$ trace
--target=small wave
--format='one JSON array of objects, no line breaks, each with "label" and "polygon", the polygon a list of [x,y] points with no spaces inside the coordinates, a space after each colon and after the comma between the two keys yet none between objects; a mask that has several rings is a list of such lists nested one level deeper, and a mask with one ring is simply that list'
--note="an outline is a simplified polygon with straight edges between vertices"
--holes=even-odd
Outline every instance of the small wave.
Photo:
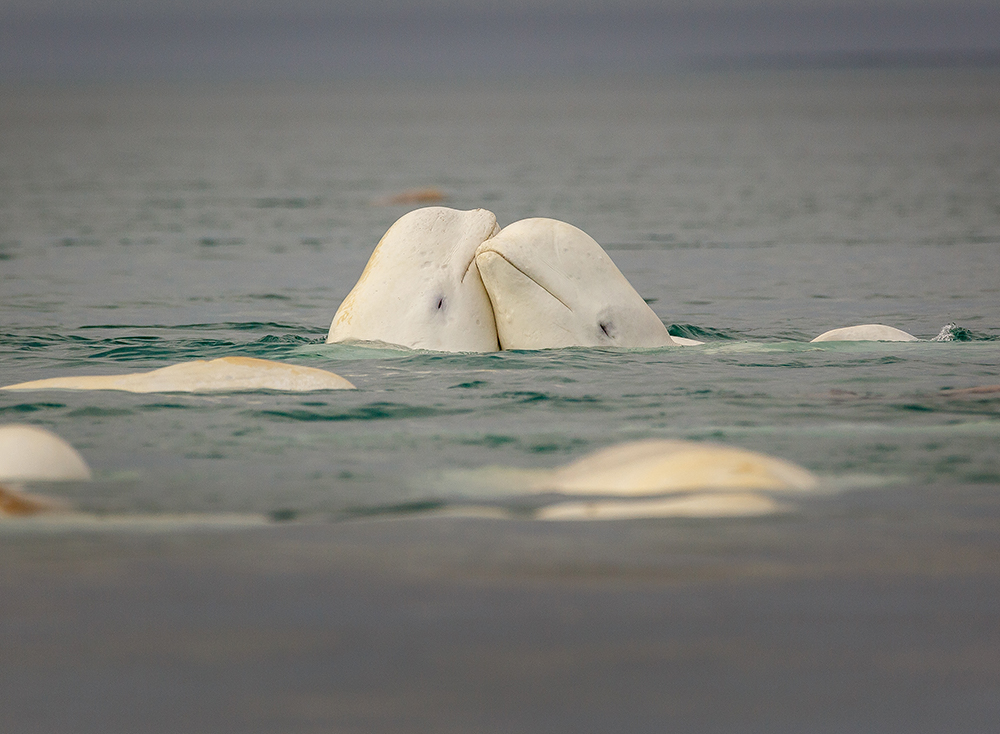
[{"label": "small wave", "polygon": [[735,340],[743,338],[740,335],[728,330],[709,327],[704,327],[691,324],[675,324],[668,325],[667,329],[669,334],[672,336],[701,340]]},{"label": "small wave", "polygon": [[494,434],[484,434],[486,435],[471,437],[462,437],[457,440],[459,444],[469,446],[484,446],[490,448],[494,448],[502,446],[517,445],[521,443],[521,438],[517,436]]},{"label": "small wave", "polygon": [[965,327],[959,326],[954,322],[950,322],[941,329],[937,336],[933,337],[930,341],[942,342],[953,341],[990,341],[997,340],[997,337],[985,334],[977,333]]},{"label": "small wave", "polygon": [[12,415],[13,416],[50,409],[62,409],[68,406],[63,403],[37,402],[33,403],[22,403],[0,407],[0,416]]},{"label": "small wave", "polygon": [[606,408],[603,402],[599,397],[592,395],[582,395],[576,396],[556,395],[545,392],[526,390],[500,392],[490,396],[491,399],[503,400],[519,405],[543,403],[555,408],[577,408],[583,405]]},{"label": "small wave", "polygon": [[255,199],[252,204],[253,208],[264,209],[303,209],[317,207],[322,205],[323,199],[319,197],[291,196],[274,196],[272,197],[263,197]]},{"label": "small wave", "polygon": [[247,241],[241,237],[203,236],[198,240],[198,244],[203,247],[236,246],[244,245]]},{"label": "small wave", "polygon": [[467,409],[448,409],[393,403],[373,403],[348,410],[332,407],[326,411],[318,409],[264,410],[248,411],[244,413],[247,417],[285,420],[303,422],[330,422],[384,420],[422,418],[469,413]]},{"label": "small wave", "polygon": [[449,386],[449,389],[475,389],[487,387],[491,384],[487,381],[481,380],[473,380]]},{"label": "small wave", "polygon": [[289,345],[313,344],[317,343],[315,339],[303,336],[292,334],[284,334],[280,335],[268,334],[257,340],[256,344],[262,344],[272,345],[276,344]]},{"label": "small wave", "polygon": [[71,418],[101,418],[126,416],[134,414],[133,409],[114,408],[110,408],[94,406],[90,406],[68,411],[67,416]]},{"label": "small wave", "polygon": [[295,300],[290,296],[281,294],[269,293],[259,293],[261,294],[251,293],[243,297],[247,300],[263,300],[268,301],[272,300],[285,301],[290,301]]},{"label": "small wave", "polygon": [[[215,324],[158,325],[85,325],[69,333],[60,333],[55,326],[29,333],[9,333],[0,337],[4,351],[16,358],[44,351],[47,357],[59,359],[65,367],[69,362],[103,360],[111,362],[150,362],[150,367],[192,359],[208,359],[227,356],[241,356],[280,359],[290,356],[300,349],[321,342],[326,330],[269,322],[227,322]],[[256,338],[250,341],[233,332],[250,332]]]},{"label": "small wave", "polygon": [[439,511],[447,507],[447,503],[439,500],[417,500],[412,502],[394,503],[381,505],[359,506],[346,507],[340,513],[342,519],[355,519],[402,515],[403,516]]},{"label": "small wave", "polygon": [[55,243],[63,247],[96,247],[105,243],[101,240],[93,237],[64,236],[56,240]]},{"label": "small wave", "polygon": [[244,331],[276,330],[285,333],[300,333],[321,335],[326,336],[327,329],[308,325],[279,323],[281,322],[239,321],[232,322],[195,323],[181,324],[94,324],[78,326],[78,330],[109,330],[179,331],[209,331],[216,332],[221,330]]},{"label": "small wave", "polygon": [[937,336],[933,337],[931,341],[955,341],[955,332],[957,328],[956,323],[952,322],[945,325],[940,331]]},{"label": "small wave", "polygon": [[327,359],[348,360],[363,360],[404,359],[425,354],[436,355],[441,353],[431,352],[423,352],[381,342],[341,342],[325,343],[326,331],[324,330],[321,338],[311,343],[308,348],[300,347],[296,350],[296,355],[322,357]]},{"label": "small wave", "polygon": [[236,345],[232,341],[222,340],[185,340],[174,342],[153,337],[128,337],[120,339],[101,340],[94,345],[103,347],[89,356],[95,359],[108,359],[114,361],[160,360],[175,360],[187,358],[229,354]]}]

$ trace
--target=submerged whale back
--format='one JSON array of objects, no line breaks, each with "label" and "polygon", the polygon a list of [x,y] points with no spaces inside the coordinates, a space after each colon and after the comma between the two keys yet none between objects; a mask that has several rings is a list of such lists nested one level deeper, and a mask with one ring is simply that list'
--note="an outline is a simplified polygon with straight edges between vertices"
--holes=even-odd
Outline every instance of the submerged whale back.
[{"label": "submerged whale back", "polygon": [[211,360],[195,360],[149,371],[118,375],[74,376],[51,378],[16,384],[0,388],[4,390],[60,389],[79,390],[118,390],[137,393],[168,392],[230,392],[262,389],[295,392],[343,389],[354,389],[354,385],[344,378],[326,370],[249,357],[224,357]]},{"label": "submerged whale back", "polygon": [[0,426],[0,480],[14,482],[85,480],[92,478],[90,469],[77,451],[63,439],[50,431],[31,425],[10,424]]},{"label": "submerged whale back", "polygon": [[865,324],[848,327],[843,327],[827,331],[811,340],[811,342],[838,341],[919,341],[916,337],[895,327],[879,324]]}]

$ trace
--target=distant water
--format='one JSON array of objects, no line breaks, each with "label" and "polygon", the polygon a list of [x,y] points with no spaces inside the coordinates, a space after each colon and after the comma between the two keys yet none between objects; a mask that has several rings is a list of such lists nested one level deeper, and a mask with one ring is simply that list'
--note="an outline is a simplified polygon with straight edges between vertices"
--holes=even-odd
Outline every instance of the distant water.
[{"label": "distant water", "polygon": [[[946,486],[957,498],[1000,484],[1000,394],[952,397],[944,390],[1000,383],[1000,69],[691,73],[672,77],[526,85],[398,86],[8,88],[0,112],[0,379],[5,384],[58,375],[119,373],[226,355],[258,356],[328,369],[351,379],[360,390],[310,394],[140,395],[112,392],[0,393],[0,422],[29,422],[52,429],[76,445],[96,472],[96,481],[49,490],[94,513],[263,512],[278,518],[331,518],[481,502],[516,508],[529,501],[524,486],[500,469],[553,467],[610,443],[648,437],[712,440],[778,455],[815,471],[830,489],[876,491],[889,503],[913,487]],[[382,234],[407,208],[372,203],[403,189],[438,186],[455,208],[489,207],[503,225],[530,215],[569,220],[595,237],[674,333],[706,340],[704,347],[627,352],[585,349],[469,355],[380,350],[322,344],[331,319]],[[829,328],[872,322],[890,324],[928,340],[915,343],[807,343]]]}]

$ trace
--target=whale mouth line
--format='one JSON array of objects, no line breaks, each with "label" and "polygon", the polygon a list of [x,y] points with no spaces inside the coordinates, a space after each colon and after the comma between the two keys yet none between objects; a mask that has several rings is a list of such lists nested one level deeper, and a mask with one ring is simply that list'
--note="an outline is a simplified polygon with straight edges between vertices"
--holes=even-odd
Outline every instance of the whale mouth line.
[{"label": "whale mouth line", "polygon": [[505,261],[508,265],[548,294],[572,313],[573,309],[564,301],[545,287],[504,255],[504,254],[495,249],[488,248],[477,252],[477,254],[490,253],[495,254]]},{"label": "whale mouth line", "polygon": [[494,237],[500,232],[500,225],[494,221],[494,224],[492,229],[488,236],[473,251],[473,253],[466,267],[460,280],[460,283],[464,283],[465,279],[476,266],[476,259],[480,247]]},{"label": "whale mouth line", "polygon": [[474,253],[467,266],[460,280],[460,284],[464,284],[465,279],[469,274],[476,266],[476,257]]}]

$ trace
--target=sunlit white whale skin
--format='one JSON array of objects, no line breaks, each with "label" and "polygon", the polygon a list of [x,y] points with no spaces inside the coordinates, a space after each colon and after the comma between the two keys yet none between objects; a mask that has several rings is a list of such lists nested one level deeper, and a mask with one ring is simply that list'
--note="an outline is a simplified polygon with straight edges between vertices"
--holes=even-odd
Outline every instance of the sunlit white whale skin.
[{"label": "sunlit white whale skin", "polygon": [[326,342],[375,341],[412,348],[443,351],[495,351],[499,348],[492,307],[475,264],[476,248],[499,231],[494,214],[484,209],[460,211],[444,207],[428,207],[409,212],[392,225],[376,247],[358,281],[336,311]]},{"label": "sunlit white whale skin", "polygon": [[32,425],[10,424],[0,426],[0,481],[11,482],[88,480],[92,477],[90,469],[77,451],[67,442],[52,432]]},{"label": "sunlit white whale skin", "polygon": [[671,337],[664,325],[615,265],[600,245],[580,229],[561,221],[544,218],[531,218],[512,223],[478,247],[476,263],[492,304],[500,348],[505,349],[538,349],[581,346],[656,347],[683,343]]},{"label": "sunlit white whale skin", "polygon": [[651,439],[612,446],[585,456],[557,470],[545,482],[546,489],[574,494],[645,495],[711,490],[765,490],[806,491],[814,488],[818,482],[809,471],[787,461],[745,449],[703,442]]},{"label": "sunlit white whale skin", "polygon": [[848,327],[844,327],[827,331],[811,340],[811,342],[838,341],[918,341],[917,337],[894,327],[878,324],[866,324]]},{"label": "sunlit white whale skin", "polygon": [[[770,514],[784,509],[784,505],[762,492],[788,494],[808,492],[817,486],[817,480],[810,472],[790,462],[748,450],[708,443],[670,440],[648,440],[621,444],[597,451],[559,469],[539,482],[539,489],[574,495],[593,495],[601,498],[558,502],[536,511],[536,518],[546,520],[605,520],[647,517],[714,517]],[[617,497],[643,497],[639,500],[621,499]]]},{"label": "sunlit white whale skin", "polygon": [[334,373],[313,368],[254,358],[240,357],[225,357],[212,360],[195,360],[150,371],[113,376],[76,376],[44,379],[7,386],[0,389],[8,390],[59,389],[84,390],[119,390],[140,393],[165,392],[219,392],[263,389],[298,392],[341,389],[354,389],[354,384]]}]

